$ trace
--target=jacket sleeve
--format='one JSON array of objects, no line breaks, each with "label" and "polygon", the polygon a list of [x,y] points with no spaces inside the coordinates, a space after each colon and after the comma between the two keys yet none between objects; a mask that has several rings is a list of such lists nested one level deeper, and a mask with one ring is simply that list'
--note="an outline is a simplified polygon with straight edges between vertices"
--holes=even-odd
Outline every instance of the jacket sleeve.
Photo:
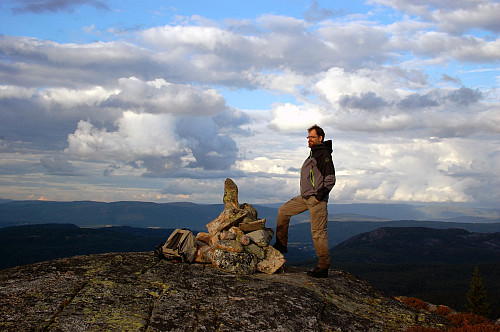
[{"label": "jacket sleeve", "polygon": [[318,189],[316,197],[318,201],[324,200],[329,194],[332,189],[336,183],[335,170],[331,154],[323,153],[320,160],[317,160],[317,166],[319,170],[323,176],[323,186]]}]

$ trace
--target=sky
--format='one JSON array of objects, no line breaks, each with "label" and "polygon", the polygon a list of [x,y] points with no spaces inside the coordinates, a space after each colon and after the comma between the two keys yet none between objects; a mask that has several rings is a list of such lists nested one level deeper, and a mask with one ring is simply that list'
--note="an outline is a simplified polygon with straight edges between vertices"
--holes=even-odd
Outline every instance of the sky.
[{"label": "sky", "polygon": [[299,170],[309,153],[306,136],[308,127],[319,124],[333,143],[337,182],[330,195],[330,203],[371,203],[454,204],[497,209],[500,196],[500,2],[488,0],[423,0],[311,1],[293,0],[255,1],[82,0],[3,0],[0,4],[0,199],[71,201],[75,200],[222,203],[224,180],[229,177],[238,185],[240,202],[259,204],[283,202],[299,194]]}]

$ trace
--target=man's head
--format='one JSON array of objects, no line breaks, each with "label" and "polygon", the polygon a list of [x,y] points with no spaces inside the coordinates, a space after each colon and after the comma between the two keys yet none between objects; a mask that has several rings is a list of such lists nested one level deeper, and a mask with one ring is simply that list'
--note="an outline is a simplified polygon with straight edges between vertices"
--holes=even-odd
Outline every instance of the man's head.
[{"label": "man's head", "polygon": [[322,128],[315,124],[316,125],[314,125],[308,129],[308,141],[309,147],[313,147],[311,146],[316,145],[322,144],[324,140],[325,134]]}]

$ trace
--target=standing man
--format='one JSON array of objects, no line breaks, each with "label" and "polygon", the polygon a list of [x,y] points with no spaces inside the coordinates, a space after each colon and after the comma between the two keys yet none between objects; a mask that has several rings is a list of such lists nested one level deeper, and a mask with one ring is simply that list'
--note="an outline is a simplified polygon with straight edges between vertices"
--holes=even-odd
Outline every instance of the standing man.
[{"label": "standing man", "polygon": [[329,193],[334,186],[336,181],[334,165],[332,159],[332,140],[324,141],[325,133],[319,126],[315,125],[308,129],[308,142],[310,150],[310,155],[305,161],[301,168],[300,181],[300,188],[301,194],[281,206],[278,211],[276,234],[276,242],[273,247],[283,253],[287,253],[288,233],[289,223],[292,216],[296,215],[308,210],[310,215],[312,236],[315,250],[319,261],[317,266],[311,271],[307,271],[308,275],[318,278],[324,278],[328,277],[328,271],[330,264],[330,259],[327,228],[328,218],[327,205]]}]

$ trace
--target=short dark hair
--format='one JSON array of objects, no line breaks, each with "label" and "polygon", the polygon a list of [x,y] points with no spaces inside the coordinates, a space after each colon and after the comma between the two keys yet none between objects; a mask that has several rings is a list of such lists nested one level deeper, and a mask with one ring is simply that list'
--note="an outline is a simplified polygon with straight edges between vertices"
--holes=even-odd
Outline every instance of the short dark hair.
[{"label": "short dark hair", "polygon": [[308,127],[308,132],[315,130],[317,134],[317,135],[322,137],[322,142],[323,142],[325,137],[325,133],[323,129],[316,124],[314,124],[314,125],[309,128]]}]

